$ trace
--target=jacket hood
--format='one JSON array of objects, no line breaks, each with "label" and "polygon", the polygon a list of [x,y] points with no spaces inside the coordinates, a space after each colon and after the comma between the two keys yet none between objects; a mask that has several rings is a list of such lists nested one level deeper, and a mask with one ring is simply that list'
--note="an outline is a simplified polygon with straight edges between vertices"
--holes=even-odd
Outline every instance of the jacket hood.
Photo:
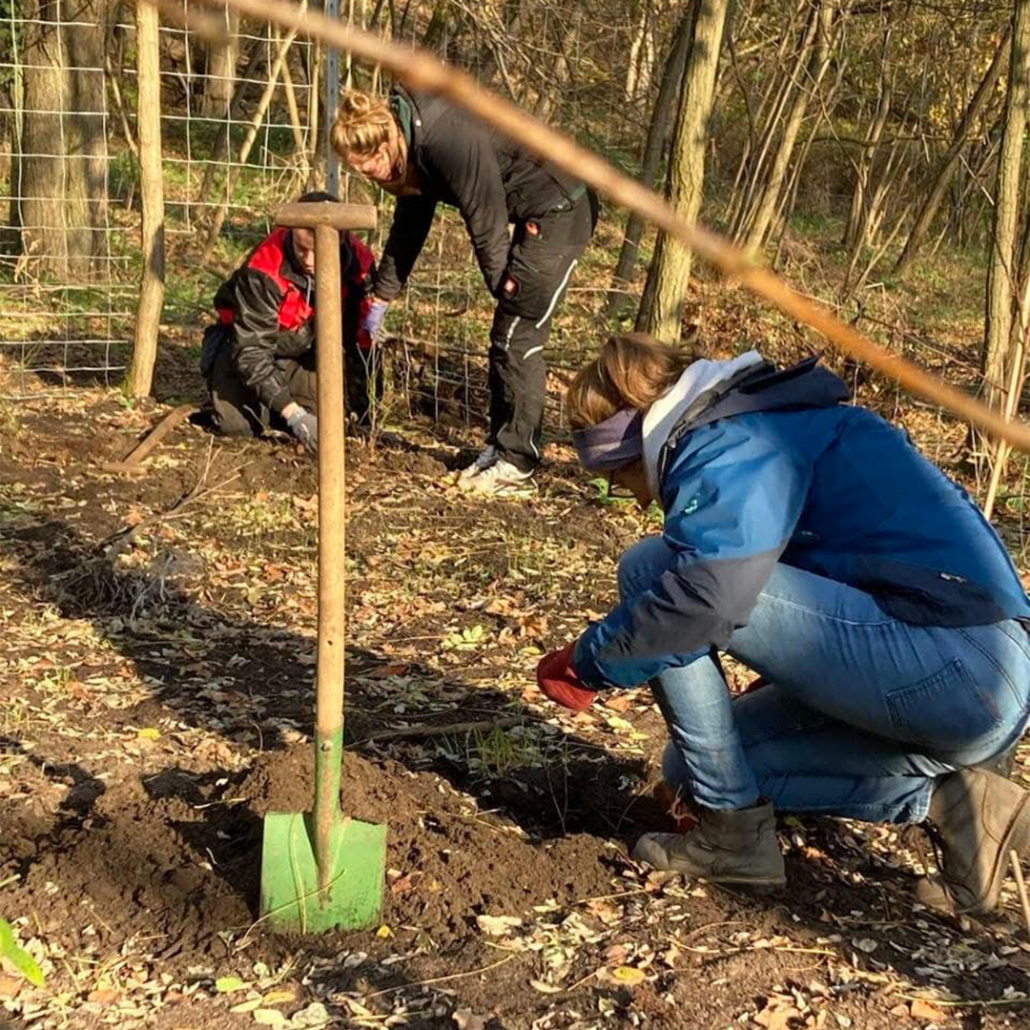
[{"label": "jacket hood", "polygon": [[719,361],[700,359],[690,364],[673,386],[646,410],[642,428],[644,465],[650,490],[654,497],[659,497],[659,457],[673,430],[687,412],[705,397],[715,397],[725,387],[740,377],[742,373],[749,372],[766,363],[759,353],[753,350],[731,360]]}]

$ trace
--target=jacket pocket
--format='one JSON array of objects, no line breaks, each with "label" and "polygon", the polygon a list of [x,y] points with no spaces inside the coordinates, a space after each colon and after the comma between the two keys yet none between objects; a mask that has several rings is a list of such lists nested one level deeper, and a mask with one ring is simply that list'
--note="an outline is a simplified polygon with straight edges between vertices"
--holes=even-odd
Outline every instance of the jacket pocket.
[{"label": "jacket pocket", "polygon": [[523,230],[523,235],[518,237],[510,252],[507,266],[500,285],[500,303],[506,313],[535,320],[552,311],[567,284],[571,265],[575,263],[564,251],[544,238],[535,238]]},{"label": "jacket pocket", "polygon": [[956,658],[946,663],[938,672],[915,684],[887,693],[886,702],[894,736],[898,739],[939,750],[959,749],[975,743],[992,732],[1000,722],[1000,715],[971,677],[963,662]]}]

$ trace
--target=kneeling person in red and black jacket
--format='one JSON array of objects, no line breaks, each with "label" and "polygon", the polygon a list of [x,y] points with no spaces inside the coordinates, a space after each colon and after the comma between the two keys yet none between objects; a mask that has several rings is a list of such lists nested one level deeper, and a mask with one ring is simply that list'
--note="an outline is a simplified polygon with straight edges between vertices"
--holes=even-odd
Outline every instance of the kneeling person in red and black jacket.
[{"label": "kneeling person in red and black jacket", "polygon": [[[206,329],[200,364],[210,392],[208,405],[213,429],[223,435],[260,435],[267,427],[286,428],[312,452],[317,450],[317,386],[315,357],[314,234],[311,230],[278,227],[255,248],[241,267],[219,288],[214,300],[219,322]],[[367,287],[376,269],[372,251],[353,234],[341,233],[341,274],[342,342],[345,349],[348,409],[362,417],[368,410],[368,370],[372,350],[386,306],[375,303]],[[336,201],[330,193],[312,192],[299,197],[300,202]]]}]

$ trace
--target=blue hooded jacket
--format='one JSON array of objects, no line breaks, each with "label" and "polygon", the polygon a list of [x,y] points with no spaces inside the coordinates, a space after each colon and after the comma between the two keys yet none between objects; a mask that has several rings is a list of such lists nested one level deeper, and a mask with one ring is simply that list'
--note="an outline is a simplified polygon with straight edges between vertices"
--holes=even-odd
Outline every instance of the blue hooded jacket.
[{"label": "blue hooded jacket", "polygon": [[685,665],[714,648],[724,647],[735,630],[745,625],[777,561],[867,591],[889,617],[925,626],[971,626],[1030,616],[1030,604],[1004,545],[967,493],[918,452],[905,433],[864,408],[846,405],[846,384],[811,360],[780,372],[767,363],[747,369],[691,402],[677,419],[660,453],[656,473],[665,520],[663,537],[676,559],[646,593],[615,608],[603,621],[592,624],[578,641],[573,662],[582,681],[592,688],[639,685],[668,668]]}]

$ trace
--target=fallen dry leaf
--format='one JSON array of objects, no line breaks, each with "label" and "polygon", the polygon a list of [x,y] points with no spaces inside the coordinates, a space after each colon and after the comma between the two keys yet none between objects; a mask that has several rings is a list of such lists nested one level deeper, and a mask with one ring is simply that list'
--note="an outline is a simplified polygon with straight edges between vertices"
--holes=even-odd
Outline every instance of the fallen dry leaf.
[{"label": "fallen dry leaf", "polygon": [[930,1002],[920,999],[916,999],[911,1002],[910,1009],[910,1014],[914,1018],[930,1022],[940,1022],[947,1019],[947,1013],[931,1004]]},{"label": "fallen dry leaf", "polygon": [[452,1018],[456,1024],[458,1030],[484,1030],[489,1017],[475,1014],[469,1009],[459,1009],[452,1014]]},{"label": "fallen dry leaf", "polygon": [[523,924],[521,918],[510,916],[500,916],[480,915],[476,917],[477,924],[482,932],[492,936],[502,936],[508,933],[514,928]]},{"label": "fallen dry leaf", "polygon": [[16,997],[22,988],[23,984],[21,980],[9,977],[0,976],[0,998],[7,998],[12,999]]},{"label": "fallen dry leaf", "polygon": [[635,967],[622,965],[614,968],[611,972],[611,978],[616,982],[625,986],[636,986],[645,981],[647,975],[640,969]]},{"label": "fallen dry leaf", "polygon": [[622,908],[600,900],[591,900],[586,906],[588,912],[593,915],[606,925],[611,925],[618,922],[621,919],[623,912]]},{"label": "fallen dry leaf", "polygon": [[294,1001],[296,997],[295,992],[291,990],[281,989],[271,991],[263,996],[262,1000],[262,1004],[269,1007]]},{"label": "fallen dry leaf", "polygon": [[286,1026],[287,1020],[283,1013],[276,1009],[271,1009],[259,1008],[253,1011],[253,1017],[256,1022],[260,1024],[274,1027],[279,1026]]},{"label": "fallen dry leaf", "polygon": [[791,1019],[800,1019],[803,1014],[792,1004],[782,999],[772,999],[765,1008],[755,1015],[754,1021],[768,1030],[789,1030],[789,1024]]},{"label": "fallen dry leaf", "polygon": [[233,1006],[228,1010],[232,1013],[246,1013],[254,1011],[262,1005],[262,998],[253,998],[237,1004]]},{"label": "fallen dry leaf", "polygon": [[390,887],[391,893],[398,897],[411,892],[424,874],[422,870],[410,872],[398,878],[391,883]]},{"label": "fallen dry leaf", "polygon": [[116,1003],[120,998],[120,991],[109,988],[102,988],[90,992],[87,997],[87,1001],[103,1005],[108,1005]]},{"label": "fallen dry leaf", "polygon": [[561,988],[549,983],[535,979],[531,979],[529,982],[534,989],[542,993],[549,994],[559,993]]}]

